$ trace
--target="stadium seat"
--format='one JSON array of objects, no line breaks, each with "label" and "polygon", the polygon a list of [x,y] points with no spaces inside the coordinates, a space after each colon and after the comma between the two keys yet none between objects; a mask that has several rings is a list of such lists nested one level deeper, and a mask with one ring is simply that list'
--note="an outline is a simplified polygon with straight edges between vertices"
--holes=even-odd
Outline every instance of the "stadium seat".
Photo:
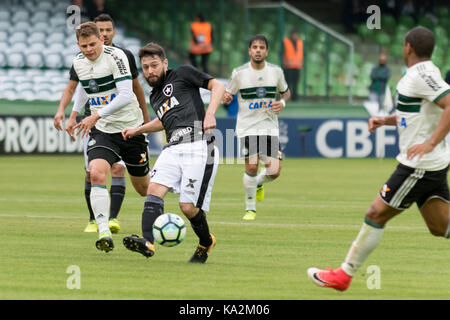
[{"label": "stadium seat", "polygon": [[54,52],[52,53],[46,54],[44,58],[44,63],[45,67],[50,68],[57,68],[55,69],[62,68],[64,65],[63,60],[61,56],[61,54]]},{"label": "stadium seat", "polygon": [[46,43],[50,45],[50,44],[55,43],[61,43],[61,44],[64,48],[64,44],[66,37],[65,33],[61,32],[52,32],[54,33],[50,33],[46,39]]},{"label": "stadium seat", "polygon": [[11,15],[9,11],[0,9],[0,21],[4,21],[6,22],[10,20],[10,17]]},{"label": "stadium seat", "polygon": [[11,20],[15,22],[26,21],[28,21],[30,17],[30,13],[26,10],[21,10],[17,11],[12,15]]},{"label": "stadium seat", "polygon": [[36,42],[31,44],[28,50],[28,52],[35,52],[42,53],[46,48],[45,44],[42,42]]},{"label": "stadium seat", "polygon": [[55,53],[60,53],[66,49],[63,42],[54,42],[50,43],[47,44],[49,44],[48,49],[47,47],[48,52]]},{"label": "stadium seat", "polygon": [[12,88],[4,90],[2,90],[0,94],[2,99],[3,98],[7,100],[16,100],[18,99],[18,95],[16,90]]},{"label": "stadium seat", "polygon": [[25,66],[25,58],[22,52],[10,52],[8,55],[7,60],[8,62],[8,66],[14,68],[21,68]]},{"label": "stadium seat", "polygon": [[44,60],[42,54],[38,52],[31,52],[26,55],[26,65],[31,68],[42,68],[44,65]]},{"label": "stadium seat", "polygon": [[9,38],[9,36],[8,32],[4,31],[0,31],[0,42],[7,42]]},{"label": "stadium seat", "polygon": [[400,16],[398,20],[398,22],[401,26],[402,25],[408,29],[408,30],[414,27],[415,23],[414,19],[410,16]]},{"label": "stadium seat", "polygon": [[32,30],[32,29],[31,25],[29,21],[24,21],[22,20],[15,23],[15,24],[11,26],[11,30],[15,31],[19,31],[27,33]]},{"label": "stadium seat", "polygon": [[9,40],[10,43],[13,44],[17,42],[26,42],[28,37],[27,33],[23,31],[16,31],[10,35]]},{"label": "stadium seat", "polygon": [[24,89],[26,90],[19,91],[19,95],[18,98],[21,99],[28,101],[32,101],[36,99],[36,93],[31,89]]},{"label": "stadium seat", "polygon": [[0,31],[5,31],[9,32],[10,29],[12,29],[10,23],[8,21],[0,20]]},{"label": "stadium seat", "polygon": [[30,44],[37,43],[42,42],[40,43],[45,43],[47,36],[45,32],[33,32],[28,38],[28,43]]},{"label": "stadium seat", "polygon": [[48,26],[47,22],[38,22],[32,26],[33,32],[44,31],[42,32],[47,32],[48,28]]},{"label": "stadium seat", "polygon": [[27,50],[28,48],[28,44],[24,42],[13,42],[11,46],[10,47],[10,51],[19,51],[23,52]]},{"label": "stadium seat", "polygon": [[47,23],[49,19],[49,15],[47,11],[37,11],[35,12],[34,12],[31,18],[31,22],[34,24],[40,22],[45,22]]},{"label": "stadium seat", "polygon": [[7,60],[6,55],[2,52],[0,52],[0,68],[3,68],[7,66]]}]

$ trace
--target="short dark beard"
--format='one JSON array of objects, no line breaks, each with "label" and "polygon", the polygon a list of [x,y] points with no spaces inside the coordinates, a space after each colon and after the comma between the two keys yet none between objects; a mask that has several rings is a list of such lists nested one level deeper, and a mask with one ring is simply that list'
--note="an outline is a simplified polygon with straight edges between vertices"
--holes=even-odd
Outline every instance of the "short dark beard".
[{"label": "short dark beard", "polygon": [[146,78],[147,83],[152,87],[155,88],[161,87],[165,79],[165,75],[166,75],[165,71],[162,71],[162,73],[158,78],[153,84],[150,82],[148,78]]}]

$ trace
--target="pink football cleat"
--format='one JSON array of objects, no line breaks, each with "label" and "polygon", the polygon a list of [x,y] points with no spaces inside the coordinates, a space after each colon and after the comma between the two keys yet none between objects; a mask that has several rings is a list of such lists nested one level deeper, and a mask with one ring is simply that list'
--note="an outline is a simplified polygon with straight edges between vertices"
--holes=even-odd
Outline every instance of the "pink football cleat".
[{"label": "pink football cleat", "polygon": [[306,271],[308,275],[314,283],[321,287],[326,287],[333,288],[340,291],[343,291],[347,289],[351,283],[352,277],[347,274],[340,268],[334,270],[329,267],[326,268],[329,270],[321,270],[317,268],[310,268]]}]

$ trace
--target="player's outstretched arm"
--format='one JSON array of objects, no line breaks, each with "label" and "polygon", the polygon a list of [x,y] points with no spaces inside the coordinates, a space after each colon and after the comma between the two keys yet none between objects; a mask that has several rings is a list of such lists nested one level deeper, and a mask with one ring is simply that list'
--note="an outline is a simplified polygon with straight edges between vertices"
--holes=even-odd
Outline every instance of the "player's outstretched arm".
[{"label": "player's outstretched arm", "polygon": [[156,118],[149,122],[148,122],[141,126],[136,128],[127,128],[122,131],[122,135],[124,139],[125,140],[126,140],[140,134],[146,133],[150,133],[160,131],[164,129],[163,125],[159,118]]},{"label": "player's outstretched arm", "polygon": [[428,153],[432,151],[447,135],[450,131],[450,94],[447,94],[437,102],[437,105],[443,109],[444,111],[438,124],[438,125],[430,138],[422,144],[417,144],[410,147],[407,152],[407,159],[410,160],[417,156],[418,156],[419,160],[423,155]]},{"label": "player's outstretched arm", "polygon": [[370,133],[374,133],[376,129],[382,126],[387,125],[393,125],[393,126],[397,125],[397,122],[396,115],[390,115],[392,116],[380,117],[371,117],[368,122],[369,130]]},{"label": "player's outstretched arm", "polygon": [[70,79],[67,85],[62,94],[60,101],[59,106],[56,113],[54,117],[54,126],[58,131],[62,131],[62,124],[63,124],[65,120],[65,116],[64,112],[65,108],[69,105],[75,92],[78,82]]},{"label": "player's outstretched arm", "polygon": [[215,114],[220,106],[223,97],[225,92],[225,86],[219,81],[215,79],[211,79],[208,83],[208,90],[211,90],[210,102],[207,110],[205,116],[203,127],[204,130],[213,129],[216,127],[216,123]]}]

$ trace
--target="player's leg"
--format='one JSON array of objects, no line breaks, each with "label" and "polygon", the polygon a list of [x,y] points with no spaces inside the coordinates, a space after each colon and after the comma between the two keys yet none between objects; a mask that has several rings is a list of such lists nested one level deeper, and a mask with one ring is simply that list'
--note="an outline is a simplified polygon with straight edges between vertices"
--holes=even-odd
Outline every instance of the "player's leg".
[{"label": "player's leg", "polygon": [[450,209],[449,203],[439,198],[433,198],[428,200],[425,204],[420,207],[420,211],[424,219],[431,234],[435,236],[441,236],[446,238],[450,238],[450,222],[449,224],[450,216],[449,218],[450,213],[449,209]]},{"label": "player's leg", "polygon": [[164,197],[168,191],[178,186],[180,179],[179,169],[174,157],[170,154],[171,148],[167,148],[162,151],[155,164],[150,176],[142,177],[138,177],[136,172],[132,170],[139,167],[128,166],[129,161],[126,161],[131,180],[136,189],[140,188],[151,179],[145,192],[146,198],[142,215],[141,225],[142,229],[142,238],[136,235],[133,235],[124,237],[123,242],[127,249],[140,253],[146,257],[151,257],[154,253],[154,239],[152,231],[154,222],[164,211]]},{"label": "player's leg", "polygon": [[278,137],[274,136],[260,136],[259,140],[260,139],[259,143],[260,147],[259,151],[261,155],[261,160],[264,162],[265,166],[260,172],[257,177],[257,184],[256,199],[261,202],[264,198],[264,184],[272,181],[278,178],[281,172],[281,168],[282,154],[281,148]]},{"label": "player's leg", "polygon": [[256,217],[256,204],[257,182],[257,176],[259,163],[258,148],[258,136],[247,136],[240,139],[240,154],[245,160],[245,170],[243,176],[243,182],[245,193],[245,198],[246,212],[242,219],[246,220],[254,220]]},{"label": "player's leg", "polygon": [[85,167],[85,185],[84,190],[85,198],[89,213],[89,221],[87,225],[84,230],[84,232],[98,232],[98,228],[95,219],[90,200],[91,184],[89,169],[89,164],[87,153],[87,144],[89,139],[89,135],[83,139]]},{"label": "player's leg", "polygon": [[126,190],[125,167],[125,162],[121,161],[114,164],[111,169],[111,185],[110,192],[111,202],[110,215],[110,219],[117,219],[118,215],[123,202]]},{"label": "player's leg", "polygon": [[351,282],[352,278],[365,261],[370,254],[378,245],[382,238],[385,224],[391,219],[402,211],[391,207],[384,202],[378,195],[372,203],[365,216],[364,222],[356,238],[352,244],[347,254],[345,259],[340,268],[333,270],[329,267],[328,270],[322,270],[315,268],[309,268],[307,271],[309,277],[318,285],[322,287],[328,287],[342,291],[347,289]]},{"label": "player's leg", "polygon": [[208,212],[215,178],[217,171],[219,159],[218,154],[218,150],[213,143],[209,143],[205,141],[198,141],[198,142],[187,144],[185,150],[182,163],[182,177],[180,185],[180,195],[179,206],[184,215],[188,218],[195,233],[199,239],[199,243],[189,262],[194,263],[205,263],[208,255],[216,243],[215,237],[210,232],[205,212]]},{"label": "player's leg", "polygon": [[[113,249],[113,244],[111,236],[111,232],[108,225],[110,204],[109,195],[106,185],[111,165],[107,160],[100,158],[95,158],[89,161],[89,166],[92,186],[90,196],[90,200],[98,228],[99,235],[99,239],[96,243],[96,247],[100,250],[108,252]],[[94,153],[101,150],[94,150],[90,153]]]}]

